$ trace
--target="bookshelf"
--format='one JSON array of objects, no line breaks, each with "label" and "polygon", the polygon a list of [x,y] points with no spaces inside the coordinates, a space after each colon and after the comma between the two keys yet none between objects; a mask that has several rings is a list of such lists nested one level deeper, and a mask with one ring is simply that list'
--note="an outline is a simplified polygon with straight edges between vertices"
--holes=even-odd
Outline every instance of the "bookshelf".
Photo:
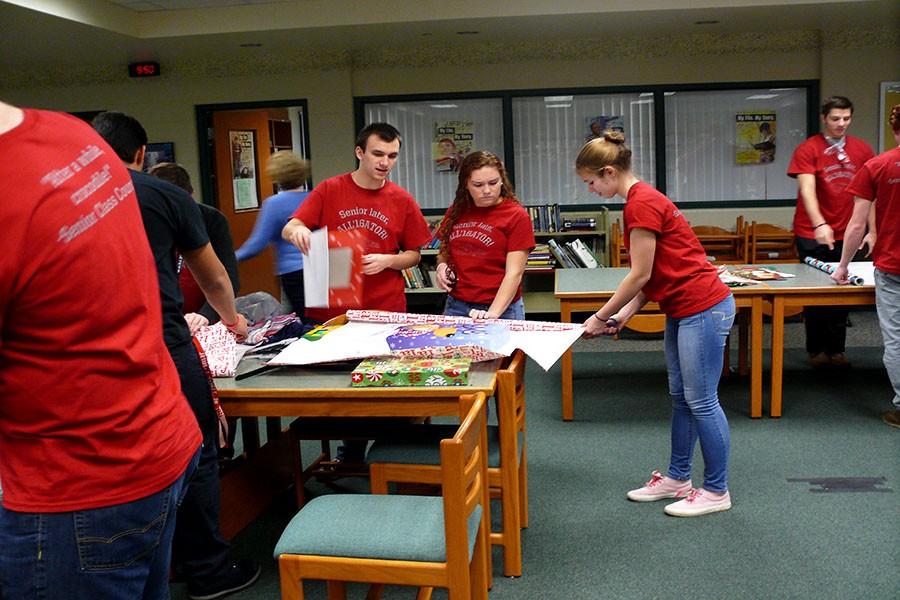
[{"label": "bookshelf", "polygon": [[[540,217],[538,221],[532,220],[539,227],[551,222],[546,230],[535,230],[536,244],[549,244],[552,239],[559,246],[579,240],[594,257],[601,268],[608,265],[607,234],[608,210],[604,208],[599,211],[584,211],[557,213],[558,217]],[[560,261],[556,258],[554,266],[536,266],[527,269],[523,278],[523,293],[526,315],[544,315],[557,320],[560,309],[559,302],[555,297],[554,292],[555,272],[557,268],[572,268],[560,265]],[[568,221],[593,219],[591,226],[584,225],[576,229],[570,229],[565,226]]]}]

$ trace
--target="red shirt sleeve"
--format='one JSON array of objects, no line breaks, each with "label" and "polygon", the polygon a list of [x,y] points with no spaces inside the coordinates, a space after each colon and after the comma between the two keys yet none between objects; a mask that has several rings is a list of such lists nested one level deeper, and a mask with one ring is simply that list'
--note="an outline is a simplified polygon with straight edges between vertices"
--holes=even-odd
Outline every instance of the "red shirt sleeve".
[{"label": "red shirt sleeve", "polygon": [[875,182],[871,172],[869,163],[867,161],[856,173],[847,188],[847,192],[854,196],[862,198],[871,201],[875,200],[877,192],[877,183]]},{"label": "red shirt sleeve", "polygon": [[322,211],[324,204],[324,200],[327,194],[327,190],[330,186],[329,181],[325,181],[316,186],[294,212],[291,217],[299,220],[312,231],[321,227]]},{"label": "red shirt sleeve", "polygon": [[516,210],[513,216],[508,236],[507,252],[526,250],[529,251],[533,249],[535,245],[535,238],[532,223],[527,213],[521,205],[516,205]]},{"label": "red shirt sleeve", "polygon": [[811,143],[804,142],[795,150],[788,168],[787,174],[793,178],[800,174],[811,174],[815,175],[817,171],[816,158],[816,152]]},{"label": "red shirt sleeve", "polygon": [[399,240],[398,239],[401,250],[417,250],[429,243],[432,237],[430,229],[418,205],[413,198],[409,195],[406,207],[405,226]]}]

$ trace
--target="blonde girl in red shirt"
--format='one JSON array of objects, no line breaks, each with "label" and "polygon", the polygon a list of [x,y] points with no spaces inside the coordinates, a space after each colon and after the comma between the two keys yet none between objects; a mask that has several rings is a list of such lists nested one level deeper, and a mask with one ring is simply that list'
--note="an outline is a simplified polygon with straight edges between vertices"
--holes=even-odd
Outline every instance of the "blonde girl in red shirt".
[{"label": "blonde girl in red shirt", "polygon": [[[727,483],[730,439],[728,422],[718,400],[717,389],[723,364],[723,350],[734,320],[735,306],[730,290],[719,280],[716,269],[706,260],[706,254],[683,215],[668,198],[636,177],[631,169],[631,150],[625,145],[623,133],[606,131],[603,136],[585,143],[576,160],[576,171],[590,191],[604,198],[619,195],[627,200],[623,210],[625,247],[629,250],[631,268],[609,301],[585,321],[585,337],[616,333],[648,301],[657,302],[666,315],[665,350],[672,407],[670,463],[666,474],[655,471],[643,487],[628,492],[627,498],[639,502],[675,498],[681,499],[665,507],[665,513],[675,516],[696,516],[731,509],[731,501]],[[691,478],[693,448],[699,439],[704,460],[703,487],[693,488]]]}]

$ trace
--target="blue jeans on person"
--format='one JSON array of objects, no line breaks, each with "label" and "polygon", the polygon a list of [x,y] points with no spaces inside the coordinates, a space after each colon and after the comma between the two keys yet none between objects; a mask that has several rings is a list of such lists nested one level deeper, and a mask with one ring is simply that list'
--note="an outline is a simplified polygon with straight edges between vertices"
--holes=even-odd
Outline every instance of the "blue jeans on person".
[{"label": "blue jeans on person", "polygon": [[0,597],[7,599],[119,600],[123,599],[168,600],[170,558],[177,511],[201,455],[198,449],[182,476],[158,493],[134,501],[102,508],[58,513],[27,513],[10,511],[0,507]]},{"label": "blue jeans on person", "polygon": [[900,276],[875,269],[874,274],[876,293],[876,308],[884,343],[883,362],[894,392],[893,405],[894,410],[900,410]]},{"label": "blue jeans on person", "polygon": [[690,480],[694,446],[699,437],[705,467],[703,489],[717,493],[727,491],[727,473],[730,444],[729,426],[718,399],[717,389],[723,367],[724,347],[735,317],[735,302],[731,295],[716,305],[692,316],[666,319],[665,346],[670,395],[672,399],[671,454],[668,476],[678,480]]},{"label": "blue jeans on person", "polygon": [[[443,314],[447,316],[469,316],[469,311],[473,309],[480,310],[488,310],[491,305],[465,302],[457,299],[448,294]],[[525,320],[524,303],[522,297],[511,303],[499,318],[504,319]]]}]

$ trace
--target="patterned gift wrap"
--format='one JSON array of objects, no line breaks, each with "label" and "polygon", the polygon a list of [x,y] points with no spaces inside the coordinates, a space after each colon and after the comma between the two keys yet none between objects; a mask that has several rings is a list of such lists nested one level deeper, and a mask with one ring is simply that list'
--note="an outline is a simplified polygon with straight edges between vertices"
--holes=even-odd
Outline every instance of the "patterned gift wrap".
[{"label": "patterned gift wrap", "polygon": [[383,357],[363,360],[351,374],[351,387],[385,387],[432,386],[460,386],[468,384],[468,375],[472,360],[468,358],[445,358],[433,359]]}]

